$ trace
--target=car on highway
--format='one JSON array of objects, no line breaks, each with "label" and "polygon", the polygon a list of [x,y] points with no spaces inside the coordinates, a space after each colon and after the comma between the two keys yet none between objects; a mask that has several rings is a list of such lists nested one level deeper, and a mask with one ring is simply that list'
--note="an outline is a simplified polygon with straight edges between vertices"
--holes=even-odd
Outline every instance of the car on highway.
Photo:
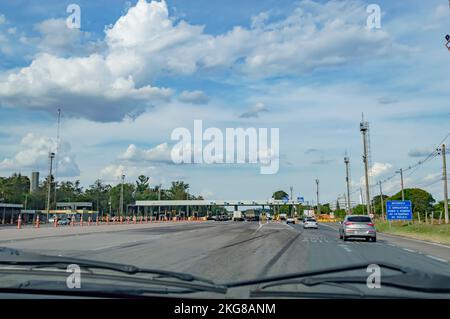
[{"label": "car on highway", "polygon": [[317,229],[318,229],[318,224],[316,220],[317,219],[311,218],[306,218],[303,223],[303,228],[306,229],[310,228]]},{"label": "car on highway", "polygon": [[286,224],[295,224],[295,218],[293,217],[288,217],[286,220]]},{"label": "car on highway", "polygon": [[340,224],[339,231],[339,238],[345,241],[350,238],[362,238],[368,241],[376,242],[376,231],[375,226],[372,220],[369,216],[365,215],[347,215],[344,219]]}]

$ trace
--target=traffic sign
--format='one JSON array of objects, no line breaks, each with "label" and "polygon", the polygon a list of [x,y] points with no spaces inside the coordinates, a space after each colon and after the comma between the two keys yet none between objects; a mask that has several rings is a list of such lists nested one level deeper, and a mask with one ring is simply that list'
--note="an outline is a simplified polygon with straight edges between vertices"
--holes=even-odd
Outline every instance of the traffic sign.
[{"label": "traffic sign", "polygon": [[386,201],[386,214],[387,220],[412,220],[413,216],[412,215],[412,205],[410,200],[401,201],[395,200],[391,200],[393,201]]},{"label": "traffic sign", "polygon": [[304,203],[304,197],[297,197],[297,201],[301,203]]}]

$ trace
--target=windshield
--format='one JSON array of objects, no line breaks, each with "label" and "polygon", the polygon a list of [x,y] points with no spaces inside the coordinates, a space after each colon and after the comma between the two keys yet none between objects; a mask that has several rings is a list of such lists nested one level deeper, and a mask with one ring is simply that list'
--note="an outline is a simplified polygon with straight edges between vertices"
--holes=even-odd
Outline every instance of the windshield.
[{"label": "windshield", "polygon": [[450,8],[447,1],[284,0],[276,7],[273,0],[243,1],[165,0],[33,1],[0,1],[0,299],[40,291],[81,296],[163,296],[169,298],[300,298],[379,297],[448,298],[444,287],[450,274],[450,228],[448,189],[450,54]]}]

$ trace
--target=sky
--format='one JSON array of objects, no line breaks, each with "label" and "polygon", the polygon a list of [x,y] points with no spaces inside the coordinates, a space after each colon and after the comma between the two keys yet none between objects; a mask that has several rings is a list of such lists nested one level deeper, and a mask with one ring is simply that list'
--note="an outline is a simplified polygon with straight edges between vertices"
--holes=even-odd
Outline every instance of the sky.
[{"label": "sky", "polygon": [[[293,195],[315,202],[316,178],[320,179],[320,202],[334,201],[345,192],[345,156],[350,157],[352,200],[359,203],[359,187],[363,186],[362,138],[358,127],[363,113],[370,126],[370,169],[372,185],[422,160],[440,144],[449,132],[450,51],[445,48],[445,35],[450,33],[450,9],[448,0],[350,1],[288,0],[228,1],[211,0],[123,1],[1,1],[0,6],[0,177],[17,172],[28,175],[36,169],[43,177],[48,171],[48,151],[57,151],[57,180],[79,180],[86,187],[98,179],[115,185],[125,173],[126,181],[133,183],[139,174],[150,176],[151,186],[161,183],[166,187],[174,180],[183,180],[191,186],[191,193],[200,194],[209,199],[268,199],[275,190],[293,188]],[[228,128],[279,128],[279,169],[276,174],[260,174],[259,166],[254,164],[174,164],[170,155],[175,142],[170,137],[176,128],[186,128],[193,132],[194,120],[202,120],[203,128],[217,128],[224,132]],[[438,155],[417,168],[405,171],[405,187],[424,187],[438,200],[442,200],[442,160]],[[367,28],[369,4],[377,4],[381,10],[379,28]],[[65,20],[72,14],[66,9],[72,3],[80,7],[80,28],[69,28]],[[396,176],[383,184],[385,194],[399,192],[400,178]],[[57,108],[62,112],[59,144],[57,138]],[[371,187],[372,196],[378,194],[378,187]]]}]

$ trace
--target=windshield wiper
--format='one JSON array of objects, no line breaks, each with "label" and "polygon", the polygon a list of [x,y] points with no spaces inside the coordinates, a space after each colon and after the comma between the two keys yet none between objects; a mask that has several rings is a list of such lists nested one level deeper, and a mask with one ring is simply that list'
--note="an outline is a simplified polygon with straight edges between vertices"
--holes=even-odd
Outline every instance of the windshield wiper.
[{"label": "windshield wiper", "polygon": [[230,283],[225,285],[230,288],[263,284],[268,284],[251,291],[251,296],[284,295],[298,295],[302,293],[298,291],[291,292],[275,291],[266,291],[267,288],[286,285],[299,284],[310,287],[323,284],[336,286],[352,290],[357,294],[350,295],[363,297],[364,293],[360,290],[347,284],[367,284],[367,276],[346,276],[314,277],[319,275],[334,274],[355,270],[365,270],[369,264],[375,264],[382,268],[396,271],[401,274],[389,275],[383,275],[381,278],[381,285],[406,290],[429,293],[450,293],[450,276],[432,273],[427,273],[407,267],[403,267],[392,264],[381,262],[366,262],[340,267],[335,267],[312,271],[287,274],[251,280]]},{"label": "windshield wiper", "polygon": [[[74,264],[78,265],[81,269],[86,269],[90,271],[94,269],[115,271],[123,274],[130,275],[145,274],[156,275],[156,277],[148,278],[137,278],[122,276],[115,276],[93,273],[89,274],[98,278],[113,278],[119,280],[128,280],[132,282],[148,283],[166,285],[180,287],[198,291],[209,291],[221,293],[226,293],[226,287],[217,285],[212,281],[204,278],[186,273],[155,269],[142,268],[131,265],[122,264],[60,256],[50,256],[27,252],[23,252],[15,249],[0,247],[0,265],[6,265],[30,267],[31,270],[35,269],[51,267],[66,270],[68,265]],[[161,280],[165,278],[175,279],[180,281],[166,280]]]}]

